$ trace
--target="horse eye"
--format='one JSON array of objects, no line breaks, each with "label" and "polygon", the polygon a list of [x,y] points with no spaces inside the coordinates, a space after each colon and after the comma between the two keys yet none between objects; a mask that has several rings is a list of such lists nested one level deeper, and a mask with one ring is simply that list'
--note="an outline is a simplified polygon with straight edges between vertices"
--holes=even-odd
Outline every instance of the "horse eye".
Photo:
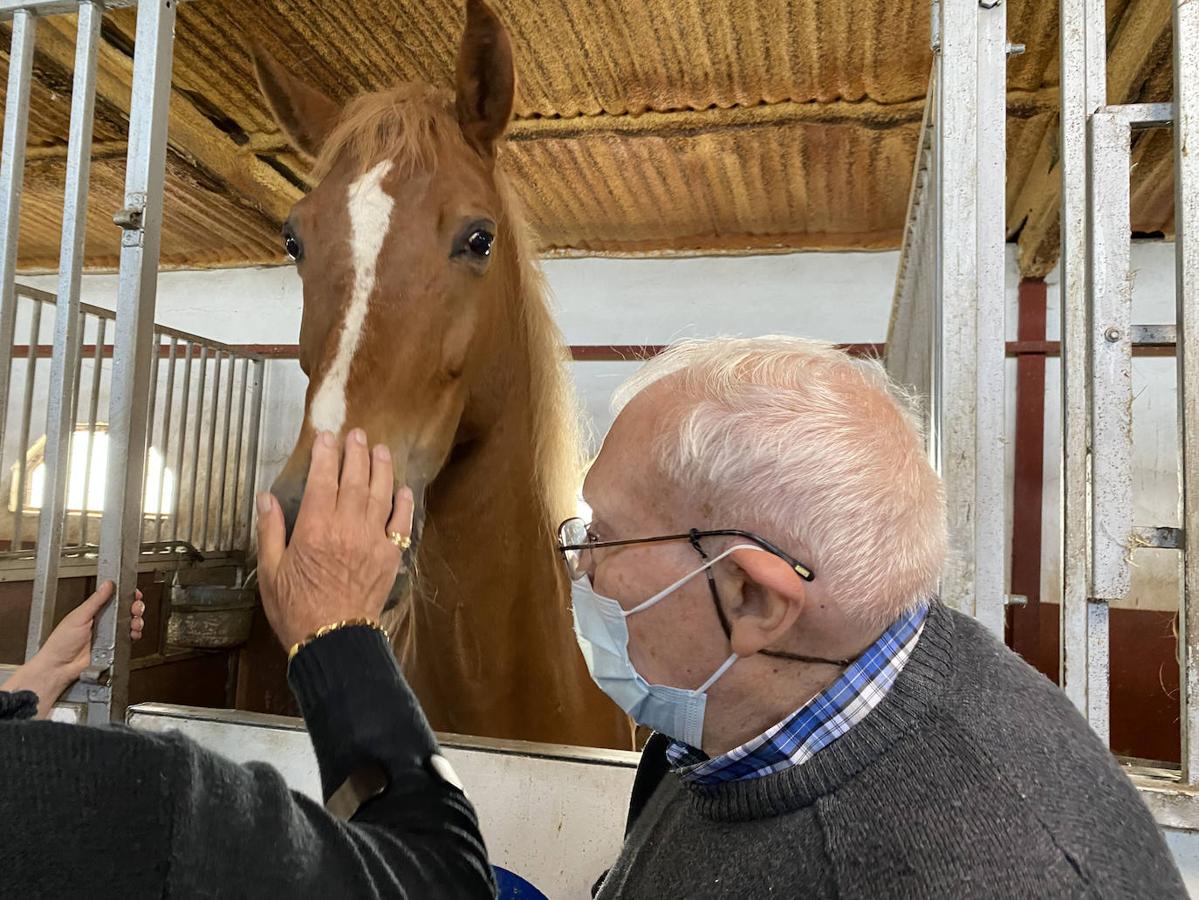
[{"label": "horse eye", "polygon": [[284,235],[284,244],[285,250],[289,258],[293,261],[299,261],[302,254],[302,249],[299,241],[294,234],[287,231]]},{"label": "horse eye", "polygon": [[484,258],[489,257],[494,237],[490,232],[482,229],[477,229],[470,234],[467,240],[467,246],[470,252],[478,257]]}]

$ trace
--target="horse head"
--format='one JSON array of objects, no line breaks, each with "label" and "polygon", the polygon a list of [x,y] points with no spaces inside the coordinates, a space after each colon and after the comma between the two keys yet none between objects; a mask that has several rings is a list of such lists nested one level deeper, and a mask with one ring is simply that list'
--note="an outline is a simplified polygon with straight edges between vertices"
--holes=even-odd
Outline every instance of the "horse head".
[{"label": "horse head", "polygon": [[[470,0],[458,55],[453,94],[414,82],[359,96],[343,107],[293,75],[261,49],[252,51],[259,84],[278,125],[296,148],[315,161],[316,186],[293,207],[281,238],[303,281],[303,305],[299,362],[309,380],[303,424],[296,445],[272,489],[281,502],[290,533],[300,507],[313,442],[320,431],[342,436],[352,427],[364,428],[369,442],[386,444],[392,452],[395,483],[411,485],[417,498],[417,525],[408,563],[415,561],[427,488],[457,452],[495,424],[496,394],[505,390],[504,351],[512,336],[511,305],[504,302],[519,274],[514,226],[505,218],[506,200],[496,172],[496,148],[512,112],[515,85],[511,50],[505,29],[481,0]],[[407,591],[405,575],[392,593],[391,606]]]}]

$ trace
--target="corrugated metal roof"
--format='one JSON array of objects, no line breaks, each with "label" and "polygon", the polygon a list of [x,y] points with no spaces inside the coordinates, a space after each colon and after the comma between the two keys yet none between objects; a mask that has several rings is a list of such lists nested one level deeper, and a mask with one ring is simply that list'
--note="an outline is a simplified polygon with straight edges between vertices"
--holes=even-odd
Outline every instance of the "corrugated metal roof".
[{"label": "corrugated metal roof", "polygon": [[[898,247],[930,60],[928,0],[858,3],[841,0],[560,0],[491,0],[511,33],[519,79],[515,121],[503,159],[546,251],[664,252]],[[201,0],[179,6],[163,265],[232,265],[281,261],[277,227],[307,177],[306,164],[286,147],[257,91],[243,39],[252,36],[292,70],[338,99],[413,77],[448,86],[463,15],[460,0],[257,0]],[[1057,3],[1009,0],[1009,38],[1028,47],[1009,70],[1009,233],[1016,238],[1031,218],[1049,215],[1037,206],[1056,162]],[[70,87],[69,20],[42,23],[30,123],[31,157],[20,254],[22,268],[55,268]],[[126,98],[117,87],[127,77],[135,12],[120,9],[106,16],[103,93],[97,107],[97,147],[88,246],[88,264],[109,268],[116,260],[117,232],[109,217],[120,204]],[[1169,97],[1168,45],[1142,46],[1147,11],[1170,0],[1115,0],[1108,5],[1113,47],[1139,68],[1125,79],[1136,100]],[[1172,189],[1162,156],[1167,138],[1145,136],[1134,172],[1134,228],[1162,232],[1172,228]]]}]

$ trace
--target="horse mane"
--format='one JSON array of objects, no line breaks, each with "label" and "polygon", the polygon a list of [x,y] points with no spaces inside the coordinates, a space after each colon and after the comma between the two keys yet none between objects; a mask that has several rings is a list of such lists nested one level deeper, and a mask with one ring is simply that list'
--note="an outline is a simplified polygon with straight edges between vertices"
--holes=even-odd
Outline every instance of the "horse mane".
[{"label": "horse mane", "polygon": [[511,274],[516,280],[512,295],[520,298],[520,329],[530,363],[529,372],[534,464],[549,528],[554,530],[560,522],[575,513],[584,460],[581,439],[581,407],[567,368],[569,358],[565,350],[565,340],[552,315],[545,276],[534,260],[533,233],[524,216],[522,205],[504,174],[497,167],[496,180],[504,211],[505,224],[512,240],[514,259]]},{"label": "horse mane", "polygon": [[[505,230],[512,249],[512,263],[504,273],[509,294],[518,303],[517,340],[528,355],[534,470],[548,528],[553,530],[561,520],[573,514],[583,464],[580,423],[580,406],[566,367],[565,342],[551,314],[544,277],[534,260],[532,231],[526,223],[521,204],[498,165],[494,176],[502,207],[500,227]],[[317,178],[326,175],[337,160],[347,157],[363,172],[382,160],[389,160],[405,173],[428,171],[436,166],[438,143],[443,140],[462,140],[450,92],[417,82],[406,82],[386,90],[359,95],[348,103],[323,145],[314,169]]]}]

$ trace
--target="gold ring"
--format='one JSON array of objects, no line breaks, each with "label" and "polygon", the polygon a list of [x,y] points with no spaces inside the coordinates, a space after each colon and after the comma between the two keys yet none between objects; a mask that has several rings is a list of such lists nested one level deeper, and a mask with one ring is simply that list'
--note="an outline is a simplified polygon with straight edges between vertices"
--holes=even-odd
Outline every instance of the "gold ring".
[{"label": "gold ring", "polygon": [[387,535],[389,540],[403,551],[407,551],[411,546],[411,539],[407,536],[395,531],[390,531]]}]

